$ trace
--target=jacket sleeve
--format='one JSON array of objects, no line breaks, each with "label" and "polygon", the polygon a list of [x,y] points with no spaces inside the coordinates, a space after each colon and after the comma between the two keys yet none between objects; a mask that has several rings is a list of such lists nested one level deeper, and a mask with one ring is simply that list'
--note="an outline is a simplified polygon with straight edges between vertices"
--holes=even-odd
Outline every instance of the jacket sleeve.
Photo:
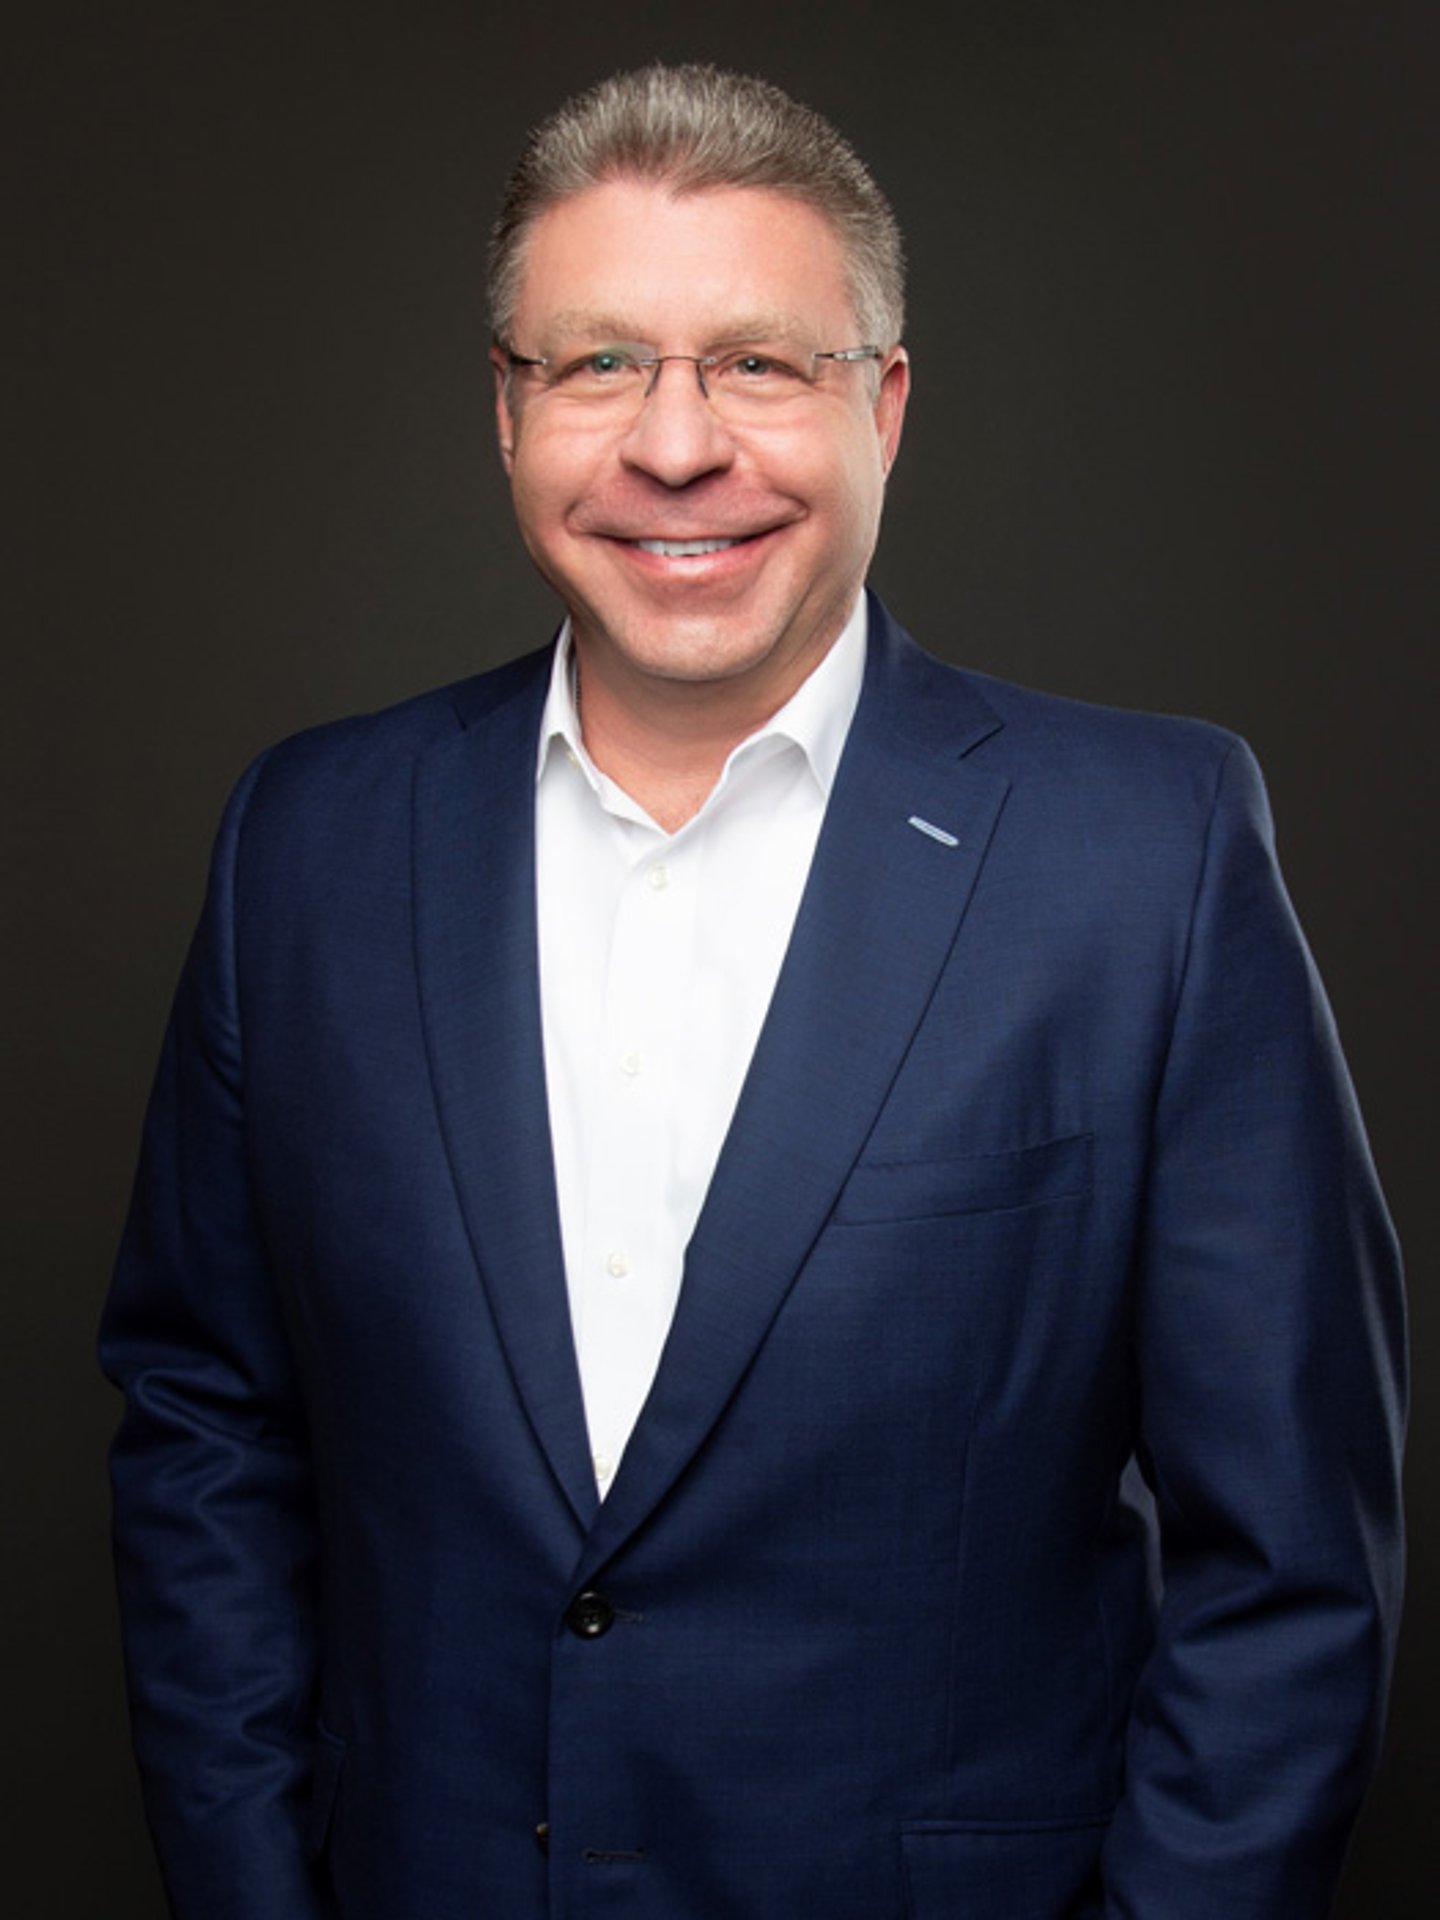
[{"label": "jacket sleeve", "polygon": [[1220,775],[1167,1059],[1157,1098],[1137,1280],[1136,1369],[1145,1469],[1160,1517],[1163,1587],[1158,1636],[1130,1716],[1126,1791],[1107,1844],[1106,1920],[1320,1920],[1329,1909],[1348,1833],[1377,1753],[1399,1606],[1402,1566],[1399,1478],[1405,1359],[1398,1258],[1324,997],[1278,878],[1266,799],[1250,752],[1237,742]]},{"label": "jacket sleeve", "polygon": [[301,1838],[311,1783],[315,1544],[310,1462],[289,1345],[252,1200],[246,1146],[243,1039],[234,956],[235,853],[255,769],[236,793],[221,831],[202,920],[182,978],[146,1123],[140,1173],[101,1334],[101,1363],[127,1399],[112,1453],[116,1557],[134,1736],[149,1817],[176,1920],[318,1920],[324,1908]]}]

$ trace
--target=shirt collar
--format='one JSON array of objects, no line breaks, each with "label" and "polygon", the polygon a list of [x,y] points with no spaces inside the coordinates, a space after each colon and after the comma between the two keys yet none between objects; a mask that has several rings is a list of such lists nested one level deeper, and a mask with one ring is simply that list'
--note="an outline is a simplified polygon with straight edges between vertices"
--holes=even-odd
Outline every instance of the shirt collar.
[{"label": "shirt collar", "polygon": [[[863,592],[840,635],[791,698],[760,728],[732,750],[716,788],[724,785],[732,765],[769,739],[792,743],[802,749],[823,798],[828,799],[860,693],[864,675],[868,618]],[[572,625],[567,617],[559,634],[540,731],[536,767],[537,783],[543,774],[554,743],[574,761],[598,795],[612,788],[585,751],[574,697]]]}]

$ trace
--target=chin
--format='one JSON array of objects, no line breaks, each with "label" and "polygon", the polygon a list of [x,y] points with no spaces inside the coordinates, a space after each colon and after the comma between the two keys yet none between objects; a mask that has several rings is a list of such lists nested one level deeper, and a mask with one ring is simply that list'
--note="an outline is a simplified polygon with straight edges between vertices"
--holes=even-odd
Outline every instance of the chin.
[{"label": "chin", "polygon": [[774,656],[779,642],[768,634],[756,635],[753,629],[738,635],[729,626],[703,621],[647,622],[643,629],[608,627],[614,652],[633,669],[654,677],[692,684],[734,679],[762,666]]}]

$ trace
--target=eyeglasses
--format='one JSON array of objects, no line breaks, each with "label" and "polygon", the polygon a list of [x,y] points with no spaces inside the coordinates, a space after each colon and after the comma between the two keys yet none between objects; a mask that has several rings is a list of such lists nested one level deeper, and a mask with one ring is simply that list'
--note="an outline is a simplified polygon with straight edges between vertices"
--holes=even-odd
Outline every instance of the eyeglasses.
[{"label": "eyeglasses", "polygon": [[720,416],[738,420],[763,418],[813,398],[827,365],[883,359],[883,349],[870,344],[836,350],[812,351],[786,344],[750,344],[707,355],[661,354],[632,341],[580,346],[548,356],[530,357],[501,345],[509,369],[533,379],[543,394],[584,408],[587,415],[625,421],[638,414],[657,385],[663,365],[675,360],[693,365],[701,394]]}]

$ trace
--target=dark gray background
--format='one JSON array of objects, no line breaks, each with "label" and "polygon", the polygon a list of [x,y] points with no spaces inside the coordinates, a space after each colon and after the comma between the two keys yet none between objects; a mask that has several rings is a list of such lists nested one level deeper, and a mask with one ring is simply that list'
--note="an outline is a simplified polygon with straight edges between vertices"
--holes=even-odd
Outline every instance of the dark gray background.
[{"label": "dark gray background", "polygon": [[[483,238],[497,188],[528,123],[574,86],[651,57],[706,57],[764,72],[835,117],[873,164],[910,234],[916,391],[875,577],[903,622],[942,655],[1083,697],[1201,714],[1245,731],[1268,769],[1288,875],[1334,999],[1410,1263],[1420,1386],[1436,1371],[1433,668],[1434,170],[1435,9],[1423,0],[1193,5],[812,0],[708,7],[412,4],[50,4],[6,58],[28,201],[10,301],[29,325],[8,516],[23,574],[5,674],[13,1011],[5,1317],[5,1558],[7,1907],[31,1920],[159,1920],[162,1907],[129,1768],[107,1557],[103,1450],[117,1410],[90,1353],[153,1060],[222,796],[251,753],[282,732],[466,673],[542,640],[554,611],[517,549],[492,439],[482,295]],[[1412,1438],[1413,1595],[1386,1764],[1351,1861],[1345,1920],[1424,1911],[1437,1795],[1435,1405],[1421,1398]]]}]

